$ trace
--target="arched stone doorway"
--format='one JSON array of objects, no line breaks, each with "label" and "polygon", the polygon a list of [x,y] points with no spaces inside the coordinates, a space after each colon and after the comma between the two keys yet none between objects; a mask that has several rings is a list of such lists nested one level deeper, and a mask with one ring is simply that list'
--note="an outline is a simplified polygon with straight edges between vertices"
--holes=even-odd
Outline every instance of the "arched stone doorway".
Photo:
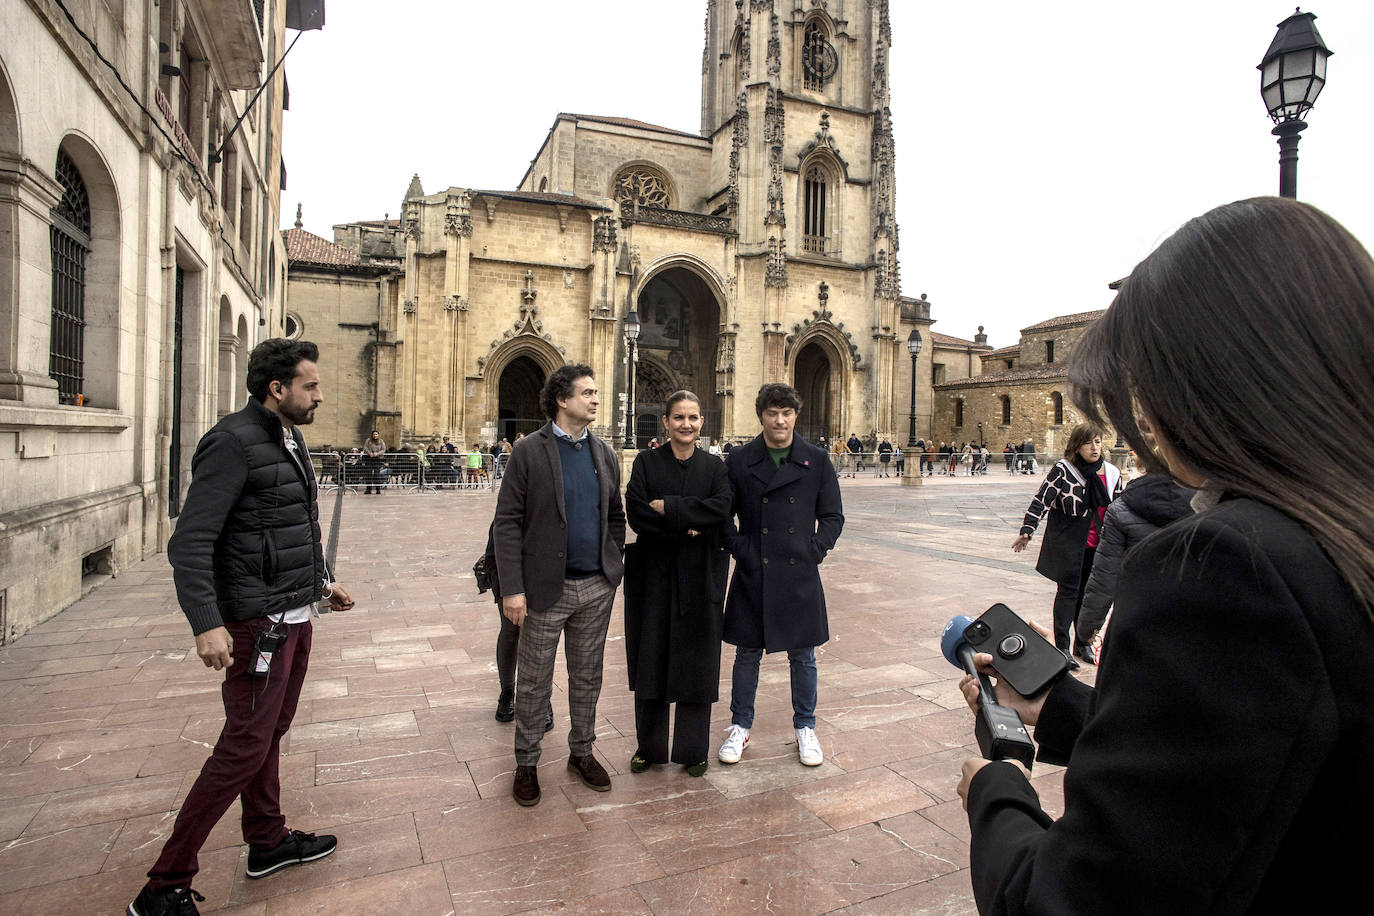
[{"label": "arched stone doorway", "polygon": [[544,369],[531,357],[522,355],[514,358],[502,370],[498,384],[498,413],[497,436],[513,442],[517,434],[529,434],[539,429],[545,421],[539,402],[539,394],[546,380]]},{"label": "arched stone doorway", "polygon": [[839,371],[832,364],[830,350],[815,338],[801,347],[794,359],[793,383],[801,398],[803,406],[796,425],[796,432],[809,442],[816,442],[823,435],[832,444],[836,437],[844,438],[848,433],[840,429],[842,421]]},{"label": "arched stone doorway", "polygon": [[[721,306],[710,284],[691,268],[673,265],[653,275],[640,292],[636,306],[641,325],[638,349],[641,355],[636,383],[636,430],[639,447],[645,447],[648,439],[660,433],[659,416],[663,400],[677,388],[691,389],[700,399],[704,422],[701,437],[707,442],[722,435],[722,414],[716,390],[716,369],[720,332]],[[662,388],[671,378],[671,386],[666,390],[650,390],[648,362],[663,366],[657,388]],[[644,421],[645,414],[652,414],[652,425]]]}]

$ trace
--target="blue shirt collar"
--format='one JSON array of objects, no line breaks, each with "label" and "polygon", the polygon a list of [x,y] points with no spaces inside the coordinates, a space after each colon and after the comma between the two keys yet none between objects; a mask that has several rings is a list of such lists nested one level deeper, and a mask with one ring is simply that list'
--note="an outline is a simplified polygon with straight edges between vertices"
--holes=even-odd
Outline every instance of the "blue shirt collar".
[{"label": "blue shirt collar", "polygon": [[589,431],[585,427],[580,437],[576,440],[568,433],[559,427],[557,423],[551,420],[550,422],[555,436],[570,442],[577,441],[581,441],[587,438]]}]

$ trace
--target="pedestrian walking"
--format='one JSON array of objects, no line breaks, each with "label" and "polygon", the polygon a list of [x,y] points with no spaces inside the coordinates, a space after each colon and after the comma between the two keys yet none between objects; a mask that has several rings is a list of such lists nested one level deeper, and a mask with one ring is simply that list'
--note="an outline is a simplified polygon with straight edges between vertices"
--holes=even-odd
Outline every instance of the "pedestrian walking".
[{"label": "pedestrian walking", "polygon": [[192,461],[192,481],[168,549],[179,604],[195,635],[196,653],[207,667],[226,672],[220,689],[226,724],[181,806],[169,836],[142,889],[126,911],[137,916],[195,916],[201,895],[192,889],[202,845],[235,800],[242,802],[242,837],[248,848],[246,876],[254,880],[334,853],[337,838],[288,828],[280,807],[279,746],[294,717],[307,670],[312,642],[311,605],[324,598],[336,612],[354,607],[352,599],[325,564],[318,521],[317,488],[301,426],[310,424],[323,399],[318,370],[318,348],[311,342],[271,338],[256,346],[249,356],[246,384],[250,397],[244,408],[221,419],[199,442]]}]

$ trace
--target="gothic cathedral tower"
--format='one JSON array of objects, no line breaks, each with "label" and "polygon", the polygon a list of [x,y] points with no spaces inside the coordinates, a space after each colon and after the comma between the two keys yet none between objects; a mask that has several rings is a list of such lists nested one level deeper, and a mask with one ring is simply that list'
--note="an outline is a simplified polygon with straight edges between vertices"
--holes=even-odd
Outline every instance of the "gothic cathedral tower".
[{"label": "gothic cathedral tower", "polygon": [[[890,434],[894,431],[900,288],[897,265],[894,152],[889,105],[888,58],[891,39],[887,0],[708,0],[702,80],[702,135],[712,141],[712,184],[725,190],[714,211],[730,218],[736,235],[733,327],[721,330],[736,335],[734,359],[738,380],[790,381],[799,389],[805,404],[798,429],[804,437]],[[740,390],[741,407],[752,402],[752,392]]]}]

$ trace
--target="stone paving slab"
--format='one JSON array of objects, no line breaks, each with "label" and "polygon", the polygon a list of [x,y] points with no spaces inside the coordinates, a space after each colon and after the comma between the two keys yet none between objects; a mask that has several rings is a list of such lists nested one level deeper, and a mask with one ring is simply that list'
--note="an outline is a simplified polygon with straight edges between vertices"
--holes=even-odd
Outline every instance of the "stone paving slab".
[{"label": "stone paving slab", "polygon": [[[590,792],[566,770],[566,673],[560,663],[555,679],[555,727],[544,742],[541,805],[520,809],[510,797],[513,726],[494,722],[496,612],[488,596],[478,596],[471,575],[496,499],[488,492],[345,495],[337,573],[358,601],[357,609],[317,620],[311,669],[294,726],[283,743],[283,806],[293,827],[339,834],[340,850],[330,859],[255,882],[246,881],[236,805],[214,830],[201,856],[202,911],[230,913],[675,913],[726,912],[972,914],[967,823],[955,791],[962,758],[976,752],[970,718],[938,648],[942,626],[953,613],[976,614],[997,600],[1048,623],[1054,586],[1034,573],[1034,550],[1016,556],[1009,548],[1039,477],[1010,476],[996,467],[987,478],[929,478],[918,488],[881,478],[842,479],[846,530],[823,568],[833,640],[819,650],[818,732],[827,761],[810,769],[796,762],[785,658],[768,656],[761,671],[757,724],[743,762],[694,780],[674,765],[630,776],[634,702],[626,687],[620,598],[612,614],[596,752],[615,779],[611,793]],[[197,660],[164,555],[133,566],[0,652],[0,912],[121,913],[139,887],[222,724],[217,677]],[[1052,814],[1062,806],[1062,769],[1037,765],[1035,783]],[[731,647],[725,646],[713,730],[727,728]],[[324,495],[321,517],[332,519],[334,494]]]}]

